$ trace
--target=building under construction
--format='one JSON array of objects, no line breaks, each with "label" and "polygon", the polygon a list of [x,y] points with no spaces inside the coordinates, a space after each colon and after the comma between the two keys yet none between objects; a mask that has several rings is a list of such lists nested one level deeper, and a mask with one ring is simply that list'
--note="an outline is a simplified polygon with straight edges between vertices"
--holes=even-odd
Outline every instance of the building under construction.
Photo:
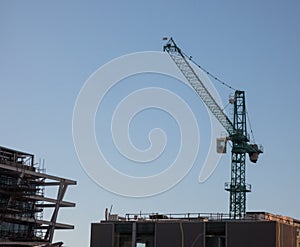
[{"label": "building under construction", "polygon": [[[0,246],[62,246],[63,242],[52,243],[55,229],[74,229],[74,225],[63,224],[57,222],[58,212],[61,207],[74,207],[76,203],[66,202],[63,198],[69,185],[75,185],[76,181],[46,174],[34,160],[34,155],[3,147],[0,147]],[[52,189],[57,189],[57,196],[53,198],[46,197],[44,193],[45,187],[52,186]],[[50,220],[43,219],[43,214],[45,207],[52,211]]]},{"label": "building under construction", "polygon": [[184,214],[128,214],[124,217],[107,214],[106,220],[96,223],[92,223],[91,232],[91,247],[164,247],[168,246],[175,247],[265,247],[300,247],[300,221],[295,219],[263,212],[255,212],[251,213],[247,213],[243,219],[231,219],[228,214],[194,214],[190,213]]}]

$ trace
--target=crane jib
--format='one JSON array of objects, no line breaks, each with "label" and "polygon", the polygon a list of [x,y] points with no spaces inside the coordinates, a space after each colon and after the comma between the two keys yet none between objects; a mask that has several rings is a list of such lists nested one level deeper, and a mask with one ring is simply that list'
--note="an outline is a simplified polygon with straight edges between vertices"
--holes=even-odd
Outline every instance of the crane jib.
[{"label": "crane jib", "polygon": [[194,89],[200,97],[205,104],[216,118],[229,134],[230,137],[236,134],[236,132],[233,124],[212,96],[191,66],[187,61],[181,50],[175,43],[172,37],[169,42],[164,46],[164,51],[166,51],[170,56],[189,83]]}]

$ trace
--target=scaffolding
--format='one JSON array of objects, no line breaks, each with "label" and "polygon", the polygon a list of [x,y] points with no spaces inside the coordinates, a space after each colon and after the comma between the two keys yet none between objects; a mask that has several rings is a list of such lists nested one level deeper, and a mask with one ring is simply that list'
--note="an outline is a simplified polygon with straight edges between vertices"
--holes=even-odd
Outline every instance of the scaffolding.
[{"label": "scaffolding", "polygon": [[[74,229],[74,225],[65,224],[57,222],[58,212],[61,207],[75,207],[75,203],[63,201],[63,198],[69,185],[76,185],[76,181],[54,176],[44,173],[44,169],[40,167],[40,163],[35,163],[33,154],[26,153],[4,147],[0,147],[0,246],[62,246],[62,242],[52,243],[55,229]],[[58,190],[56,198],[52,198],[46,197],[44,191],[47,186],[53,187]],[[52,209],[51,219],[47,220],[43,219],[43,213],[45,208]]]}]

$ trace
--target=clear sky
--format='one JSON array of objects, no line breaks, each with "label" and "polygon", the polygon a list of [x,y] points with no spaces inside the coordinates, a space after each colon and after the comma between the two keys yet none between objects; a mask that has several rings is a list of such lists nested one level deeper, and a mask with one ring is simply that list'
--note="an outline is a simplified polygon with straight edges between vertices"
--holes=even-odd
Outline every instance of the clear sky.
[{"label": "clear sky", "polygon": [[[114,1],[82,1],[74,0],[28,1],[0,0],[0,7],[0,104],[0,125],[1,145],[34,153],[37,158],[45,158],[47,172],[53,174],[77,180],[79,185],[69,189],[66,199],[77,203],[76,209],[62,209],[59,221],[75,224],[75,231],[58,231],[54,239],[64,241],[67,246],[78,247],[89,246],[90,223],[103,219],[105,208],[113,204],[113,212],[123,215],[128,212],[228,212],[228,193],[223,190],[224,182],[230,181],[230,154],[225,155],[211,177],[205,183],[199,184],[198,178],[207,146],[205,133],[209,131],[209,121],[202,102],[195,95],[180,83],[168,84],[168,89],[183,92],[201,126],[201,146],[199,156],[190,173],[172,189],[155,196],[135,199],[114,194],[100,187],[87,176],[80,164],[75,151],[72,134],[72,115],[77,96],[88,77],[97,69],[114,58],[133,52],[162,50],[162,36],[173,36],[181,48],[207,69],[235,87],[246,91],[247,105],[256,141],[264,145],[265,151],[256,165],[247,163],[247,181],[253,185],[253,191],[247,196],[247,210],[252,211],[258,210],[300,218],[299,176],[300,172],[299,160],[300,116],[299,110],[300,50],[300,2],[296,0],[236,1]],[[165,129],[172,145],[165,150],[172,158],[179,147],[172,144],[178,139],[177,126],[172,119],[159,111],[151,110],[137,117],[131,129],[132,139],[140,148],[147,148],[147,131],[157,125]],[[97,113],[96,130],[101,145],[102,125],[101,106]],[[215,83],[225,105],[230,91]],[[106,98],[106,105],[116,104],[118,92],[112,92],[112,99]],[[152,78],[145,77],[138,80],[148,86]],[[156,86],[160,85],[160,79],[154,76]],[[109,155],[113,156],[114,150],[107,149]]]}]

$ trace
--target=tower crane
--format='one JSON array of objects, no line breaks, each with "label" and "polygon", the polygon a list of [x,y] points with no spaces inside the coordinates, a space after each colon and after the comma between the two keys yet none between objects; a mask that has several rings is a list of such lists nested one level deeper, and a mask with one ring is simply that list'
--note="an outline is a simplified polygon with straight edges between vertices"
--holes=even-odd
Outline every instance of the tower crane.
[{"label": "tower crane", "polygon": [[246,183],[246,154],[248,153],[251,162],[256,163],[258,158],[259,154],[263,153],[263,146],[251,143],[247,130],[247,123],[245,99],[245,91],[236,90],[232,101],[234,108],[233,121],[227,116],[200,79],[188,61],[190,59],[176,44],[171,37],[163,48],[164,51],[167,52],[178,68],[182,73],[192,87],[200,97],[204,103],[228,133],[226,140],[231,141],[232,145],[231,158],[231,182],[225,183],[225,190],[230,193],[230,199],[229,212],[230,218],[236,219],[244,217],[246,210],[246,193],[251,191],[251,185]]}]

